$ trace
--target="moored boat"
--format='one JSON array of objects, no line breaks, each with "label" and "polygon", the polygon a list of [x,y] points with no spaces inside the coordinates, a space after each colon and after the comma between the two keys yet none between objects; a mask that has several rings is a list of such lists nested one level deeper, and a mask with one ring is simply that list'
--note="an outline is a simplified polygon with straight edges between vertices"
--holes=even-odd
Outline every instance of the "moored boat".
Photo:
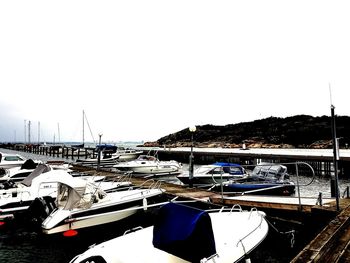
[{"label": "moored boat", "polygon": [[178,174],[182,172],[182,164],[174,160],[166,161],[160,161],[157,157],[149,155],[140,155],[137,159],[127,162],[120,162],[112,167],[123,172],[132,172],[132,174],[147,175],[153,174],[155,175],[174,174]]},{"label": "moored boat", "polygon": [[204,165],[198,168],[194,171],[192,179],[190,177],[188,173],[184,173],[177,176],[178,179],[184,184],[189,184],[191,180],[193,185],[198,186],[203,186],[216,184],[233,179],[239,179],[246,178],[248,175],[245,170],[241,165],[234,163],[229,163],[218,162],[208,165]]},{"label": "moored boat", "polygon": [[[240,209],[233,209],[229,210],[221,209],[205,211],[185,205],[171,202],[161,207],[155,221],[155,225],[139,230],[130,232],[100,244],[91,246],[88,250],[72,259],[69,263],[106,262],[131,262],[225,262],[237,262],[242,259],[255,249],[265,238],[268,232],[268,224],[264,217],[264,213],[254,209],[250,211],[244,211]],[[136,247],[138,250],[137,254],[130,251]]]},{"label": "moored boat", "polygon": [[283,165],[279,164],[262,164],[256,166],[248,177],[243,180],[231,180],[215,185],[216,186],[211,188],[218,191],[223,190],[227,193],[227,192],[236,193],[256,194],[271,195],[291,195],[295,193],[295,186],[294,182],[290,181],[290,177],[287,171],[287,167]]},{"label": "moored boat", "polygon": [[115,222],[128,217],[134,214],[141,209],[147,209],[148,205],[161,196],[164,191],[157,183],[150,187],[146,188],[141,188],[135,189],[131,188],[124,191],[116,191],[107,193],[102,189],[96,185],[90,183],[85,180],[61,180],[57,179],[58,187],[57,195],[55,203],[49,200],[42,200],[44,206],[36,218],[45,218],[41,225],[41,231],[46,234],[52,234],[64,232],[70,230],[92,227],[98,225]]}]

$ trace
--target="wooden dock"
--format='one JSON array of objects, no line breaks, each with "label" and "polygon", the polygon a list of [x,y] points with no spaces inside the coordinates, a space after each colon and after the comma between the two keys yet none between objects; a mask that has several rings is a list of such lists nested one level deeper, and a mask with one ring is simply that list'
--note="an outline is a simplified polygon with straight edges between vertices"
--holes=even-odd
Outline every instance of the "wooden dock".
[{"label": "wooden dock", "polygon": [[295,263],[316,262],[330,262],[334,263],[339,262],[350,262],[350,200],[343,200],[342,204],[344,208],[322,231],[299,253],[291,262]]}]

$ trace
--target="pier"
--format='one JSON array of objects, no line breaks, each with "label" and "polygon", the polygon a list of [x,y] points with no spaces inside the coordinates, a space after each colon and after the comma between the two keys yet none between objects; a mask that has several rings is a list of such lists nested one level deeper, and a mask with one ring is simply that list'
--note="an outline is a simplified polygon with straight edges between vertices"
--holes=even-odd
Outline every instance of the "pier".
[{"label": "pier", "polygon": [[[193,148],[194,164],[206,164],[219,161],[226,162],[232,162],[239,163],[243,165],[255,165],[261,161],[278,163],[305,162],[312,166],[316,176],[323,176],[330,177],[333,173],[333,149],[292,149],[248,148],[244,149],[238,148]],[[48,146],[17,144],[8,149],[67,159],[67,161],[79,159],[96,158],[98,151],[94,148],[75,148],[70,146],[46,145]],[[191,151],[189,147],[170,148],[165,146],[160,148],[148,147],[137,147],[136,150],[142,150],[145,154],[149,152],[156,153],[161,160],[169,160],[173,159],[184,163],[188,163]],[[338,170],[338,176],[343,177],[350,176],[350,149],[340,149],[339,153]]]},{"label": "pier", "polygon": [[[206,164],[218,161],[229,162],[234,162],[249,165],[255,165],[260,161],[280,163],[297,162],[305,162],[309,164],[313,167],[316,176],[331,176],[333,172],[333,149],[278,149],[256,148],[247,149],[231,148],[193,148],[194,162],[200,164]],[[172,159],[183,162],[188,162],[190,154],[190,148],[168,148],[164,147],[155,149],[158,153],[159,158],[167,160]],[[339,152],[339,160],[338,162],[339,176],[350,176],[350,149],[341,149]],[[146,152],[148,148],[140,148]]]}]

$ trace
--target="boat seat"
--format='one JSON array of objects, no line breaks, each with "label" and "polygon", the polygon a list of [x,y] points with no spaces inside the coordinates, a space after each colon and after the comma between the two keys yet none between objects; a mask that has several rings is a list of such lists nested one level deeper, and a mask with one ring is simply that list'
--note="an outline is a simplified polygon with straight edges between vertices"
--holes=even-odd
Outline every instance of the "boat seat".
[{"label": "boat seat", "polygon": [[188,261],[193,262],[200,262],[201,259],[209,257],[216,253],[215,242],[210,216],[205,211],[184,205],[173,203],[168,203],[159,210],[159,214],[156,218],[153,230],[153,246]]}]

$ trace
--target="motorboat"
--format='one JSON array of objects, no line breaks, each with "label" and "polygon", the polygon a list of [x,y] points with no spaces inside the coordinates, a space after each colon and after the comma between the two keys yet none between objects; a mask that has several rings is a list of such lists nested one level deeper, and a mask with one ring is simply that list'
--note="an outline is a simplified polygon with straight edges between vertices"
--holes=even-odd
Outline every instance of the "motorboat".
[{"label": "motorboat", "polygon": [[246,178],[248,175],[244,168],[241,165],[234,163],[217,162],[209,165],[204,165],[196,169],[193,173],[192,179],[190,178],[189,173],[182,173],[176,177],[184,184],[190,184],[190,180],[191,180],[193,185],[200,186],[206,186],[220,183],[224,181],[227,181],[231,179],[239,179]]},{"label": "motorboat", "polygon": [[294,182],[290,181],[290,177],[287,170],[287,166],[280,164],[260,164],[255,167],[252,172],[248,177],[243,180],[231,180],[224,182],[220,185],[216,185],[214,189],[218,190],[222,189],[226,192],[234,192],[249,194],[276,195],[284,195],[288,196],[295,193],[295,186]]},{"label": "motorboat", "polygon": [[144,151],[139,151],[132,149],[121,147],[117,147],[116,152],[111,155],[114,156],[119,156],[118,161],[120,162],[124,162],[134,160],[138,158],[143,152]]},{"label": "motorboat", "polygon": [[28,208],[37,197],[48,196],[55,198],[57,194],[57,188],[58,186],[56,180],[58,179],[67,181],[72,180],[83,180],[92,184],[95,184],[106,192],[115,191],[119,189],[129,188],[132,186],[131,182],[123,179],[119,179],[114,181],[100,181],[106,177],[98,175],[95,176],[89,175],[83,175],[81,176],[77,175],[73,176],[65,170],[55,169],[46,164],[39,164],[36,169],[21,181],[15,182],[11,180],[2,182],[0,190],[0,215],[8,214],[12,214],[12,215],[27,211]]},{"label": "motorboat", "polygon": [[[263,212],[253,209],[250,211],[244,211],[237,206],[230,209],[219,209],[206,211],[182,204],[171,202],[162,206],[159,210],[159,214],[156,216],[154,225],[137,230],[136,228],[123,235],[96,245],[89,246],[89,249],[73,258],[69,263],[105,262],[109,263],[114,262],[126,263],[141,262],[145,263],[150,262],[171,262],[175,263],[192,262],[206,262],[227,263],[238,262],[248,255],[264,240],[268,233],[268,225]],[[137,247],[137,253],[130,252]]]},{"label": "motorboat", "polygon": [[[6,169],[1,169],[0,172],[0,183],[2,183],[6,181],[18,182],[23,180],[28,176],[35,170],[39,163],[44,163],[40,161],[33,161],[32,159],[28,159],[20,166],[13,167]],[[46,164],[47,164],[53,169],[61,169],[70,172],[72,171],[69,168],[69,164],[65,163],[61,161],[47,161]]]},{"label": "motorboat", "polygon": [[118,163],[119,157],[119,155],[106,154],[102,153],[100,158],[94,158],[78,159],[76,160],[76,164],[88,166],[96,166],[99,164],[105,166],[111,167],[117,163]]},{"label": "motorboat", "polygon": [[63,233],[69,231],[115,222],[126,218],[136,213],[142,209],[147,209],[149,205],[161,196],[164,190],[160,188],[159,181],[147,188],[132,188],[122,191],[116,191],[107,193],[100,187],[85,180],[63,180],[57,177],[56,180],[50,182],[57,182],[58,188],[56,200],[42,198],[38,199],[38,207],[31,205],[31,212],[36,211],[34,218],[37,223],[43,220],[41,226],[41,231],[45,234]]},{"label": "motorboat", "polygon": [[38,164],[31,159],[27,159],[21,166],[16,166],[5,169],[1,169],[0,172],[0,183],[6,181],[10,180],[15,181],[20,181],[27,177],[30,173],[34,171]]},{"label": "motorboat", "polygon": [[174,160],[166,161],[160,161],[157,157],[150,155],[140,155],[137,159],[132,161],[126,162],[120,162],[112,167],[123,172],[132,172],[133,175],[156,175],[173,174],[177,174],[182,172],[182,164]]},{"label": "motorboat", "polygon": [[5,153],[1,153],[0,151],[0,168],[4,169],[8,169],[8,168],[20,166],[24,164],[26,160],[27,159],[18,154]]}]

